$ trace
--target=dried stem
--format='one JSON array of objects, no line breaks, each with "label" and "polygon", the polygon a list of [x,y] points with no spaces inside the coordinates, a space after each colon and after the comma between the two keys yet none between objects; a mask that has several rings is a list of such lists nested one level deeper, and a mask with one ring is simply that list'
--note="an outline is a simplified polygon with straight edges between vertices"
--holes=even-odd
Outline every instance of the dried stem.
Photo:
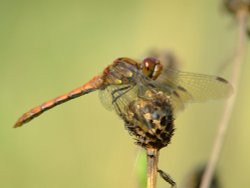
[{"label": "dried stem", "polygon": [[146,149],[147,157],[147,188],[156,188],[157,175],[158,165],[159,151],[157,149],[153,148],[148,148]]},{"label": "dried stem", "polygon": [[218,126],[218,131],[216,136],[214,142],[209,161],[204,174],[202,180],[200,188],[208,188],[211,182],[212,177],[214,173],[215,168],[220,155],[224,140],[228,127],[230,118],[232,113],[235,102],[236,96],[238,91],[239,79],[241,70],[241,66],[245,56],[246,52],[247,25],[248,11],[247,7],[242,7],[242,8],[238,10],[236,14],[238,25],[238,38],[235,56],[233,63],[233,67],[231,79],[231,82],[234,88],[234,95],[227,100],[225,105],[223,114]]}]

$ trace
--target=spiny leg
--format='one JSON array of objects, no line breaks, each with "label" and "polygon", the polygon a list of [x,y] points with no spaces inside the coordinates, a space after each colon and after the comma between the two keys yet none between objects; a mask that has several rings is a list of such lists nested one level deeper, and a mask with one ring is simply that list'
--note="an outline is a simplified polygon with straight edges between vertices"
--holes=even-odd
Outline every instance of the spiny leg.
[{"label": "spiny leg", "polygon": [[[134,87],[130,85],[128,86],[117,89],[113,91],[112,90],[111,96],[112,94],[112,103],[114,103],[123,95],[130,91],[130,90]],[[115,94],[118,93],[118,94],[116,97]]]},{"label": "spiny leg", "polygon": [[119,116],[126,121],[126,115],[125,117],[119,105],[115,102],[113,103],[116,108],[116,110]]},{"label": "spiny leg", "polygon": [[172,188],[177,188],[176,182],[172,179],[170,175],[163,171],[159,169],[157,170],[160,175],[164,180],[170,184]]}]

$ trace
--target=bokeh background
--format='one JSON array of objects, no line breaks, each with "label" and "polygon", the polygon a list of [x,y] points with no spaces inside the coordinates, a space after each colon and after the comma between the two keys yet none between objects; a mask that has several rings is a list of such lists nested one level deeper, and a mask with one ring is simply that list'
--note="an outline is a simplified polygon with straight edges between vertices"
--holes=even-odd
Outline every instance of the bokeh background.
[{"label": "bokeh background", "polygon": [[[167,1],[163,0],[151,1],[147,0],[107,1],[49,0],[0,0],[0,7],[0,122],[0,187],[7,188],[39,188],[72,187],[76,188],[85,187],[92,188],[103,187],[116,188],[139,187],[137,173],[137,158],[139,149],[133,144],[133,140],[124,129],[122,121],[112,112],[105,110],[99,101],[97,93],[93,93],[67,103],[46,113],[23,128],[11,129],[18,117],[28,109],[77,87],[89,80],[93,76],[99,73],[117,57],[125,56],[138,59],[142,59],[148,50],[155,49],[169,49],[177,55],[182,70],[210,74],[215,74],[221,64],[232,60],[236,33],[236,26],[235,21],[223,8],[221,2],[216,0],[207,1],[185,0]],[[224,100],[202,104],[189,105],[184,112],[177,117],[176,124],[177,130],[171,145],[161,151],[159,168],[166,170],[183,187],[186,178],[191,171],[205,162],[209,155],[217,124],[221,114]],[[239,93],[218,167],[218,172],[221,183],[225,188],[249,187],[250,161],[249,134],[250,130],[249,101],[250,92],[249,88],[250,66],[248,57],[242,71]],[[231,69],[229,65],[221,76],[229,78]],[[159,178],[158,187],[169,187],[167,183]]]}]

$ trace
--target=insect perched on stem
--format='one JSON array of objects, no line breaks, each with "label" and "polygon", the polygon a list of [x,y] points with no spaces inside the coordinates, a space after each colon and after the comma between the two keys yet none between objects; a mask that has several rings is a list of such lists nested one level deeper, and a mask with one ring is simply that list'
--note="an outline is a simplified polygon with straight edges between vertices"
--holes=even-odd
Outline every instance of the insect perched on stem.
[{"label": "insect perched on stem", "polygon": [[220,77],[183,72],[167,68],[157,59],[152,57],[146,58],[142,62],[138,62],[132,59],[124,57],[116,59],[111,65],[104,69],[103,73],[93,78],[88,82],[82,86],[70,92],[42,104],[32,109],[19,118],[14,127],[19,127],[51,108],[75,98],[94,91],[99,90],[101,100],[107,109],[114,109],[121,118],[125,122],[125,126],[129,133],[135,137],[137,144],[146,149],[148,161],[148,187],[155,187],[156,181],[156,175],[158,171],[161,176],[173,186],[175,186],[175,182],[164,172],[157,167],[159,152],[160,149],[167,146],[170,142],[175,129],[174,124],[175,113],[184,108],[185,104],[189,102],[199,102],[211,99],[223,98],[229,95],[232,89],[231,85],[224,79]]}]

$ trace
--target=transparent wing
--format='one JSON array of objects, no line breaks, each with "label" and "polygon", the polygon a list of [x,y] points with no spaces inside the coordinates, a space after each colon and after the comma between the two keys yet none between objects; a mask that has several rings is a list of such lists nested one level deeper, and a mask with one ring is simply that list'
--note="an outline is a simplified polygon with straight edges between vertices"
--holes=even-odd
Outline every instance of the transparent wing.
[{"label": "transparent wing", "polygon": [[140,97],[144,97],[145,93],[150,89],[154,89],[155,87],[154,85],[150,85],[151,79],[145,77],[139,69],[135,65],[127,63],[120,63],[110,67],[108,74],[106,78],[109,84],[102,90],[99,91],[99,96],[102,102],[106,109],[111,110],[115,110],[119,116],[125,116],[128,111],[129,106],[133,103]]},{"label": "transparent wing", "polygon": [[228,97],[232,92],[232,87],[230,83],[224,79],[220,77],[200,74],[193,73],[183,72],[176,70],[170,69],[166,69],[156,81],[158,85],[161,89],[163,91],[168,95],[170,95],[173,101],[173,104],[176,110],[179,110],[184,108],[185,103],[190,102],[202,102],[207,100],[223,98]]},{"label": "transparent wing", "polygon": [[115,108],[115,104],[120,106],[121,109],[124,109],[126,105],[127,106],[134,100],[136,99],[137,95],[137,87],[132,85],[111,85],[102,90],[99,91],[99,96],[102,103],[107,110],[114,110]]}]

